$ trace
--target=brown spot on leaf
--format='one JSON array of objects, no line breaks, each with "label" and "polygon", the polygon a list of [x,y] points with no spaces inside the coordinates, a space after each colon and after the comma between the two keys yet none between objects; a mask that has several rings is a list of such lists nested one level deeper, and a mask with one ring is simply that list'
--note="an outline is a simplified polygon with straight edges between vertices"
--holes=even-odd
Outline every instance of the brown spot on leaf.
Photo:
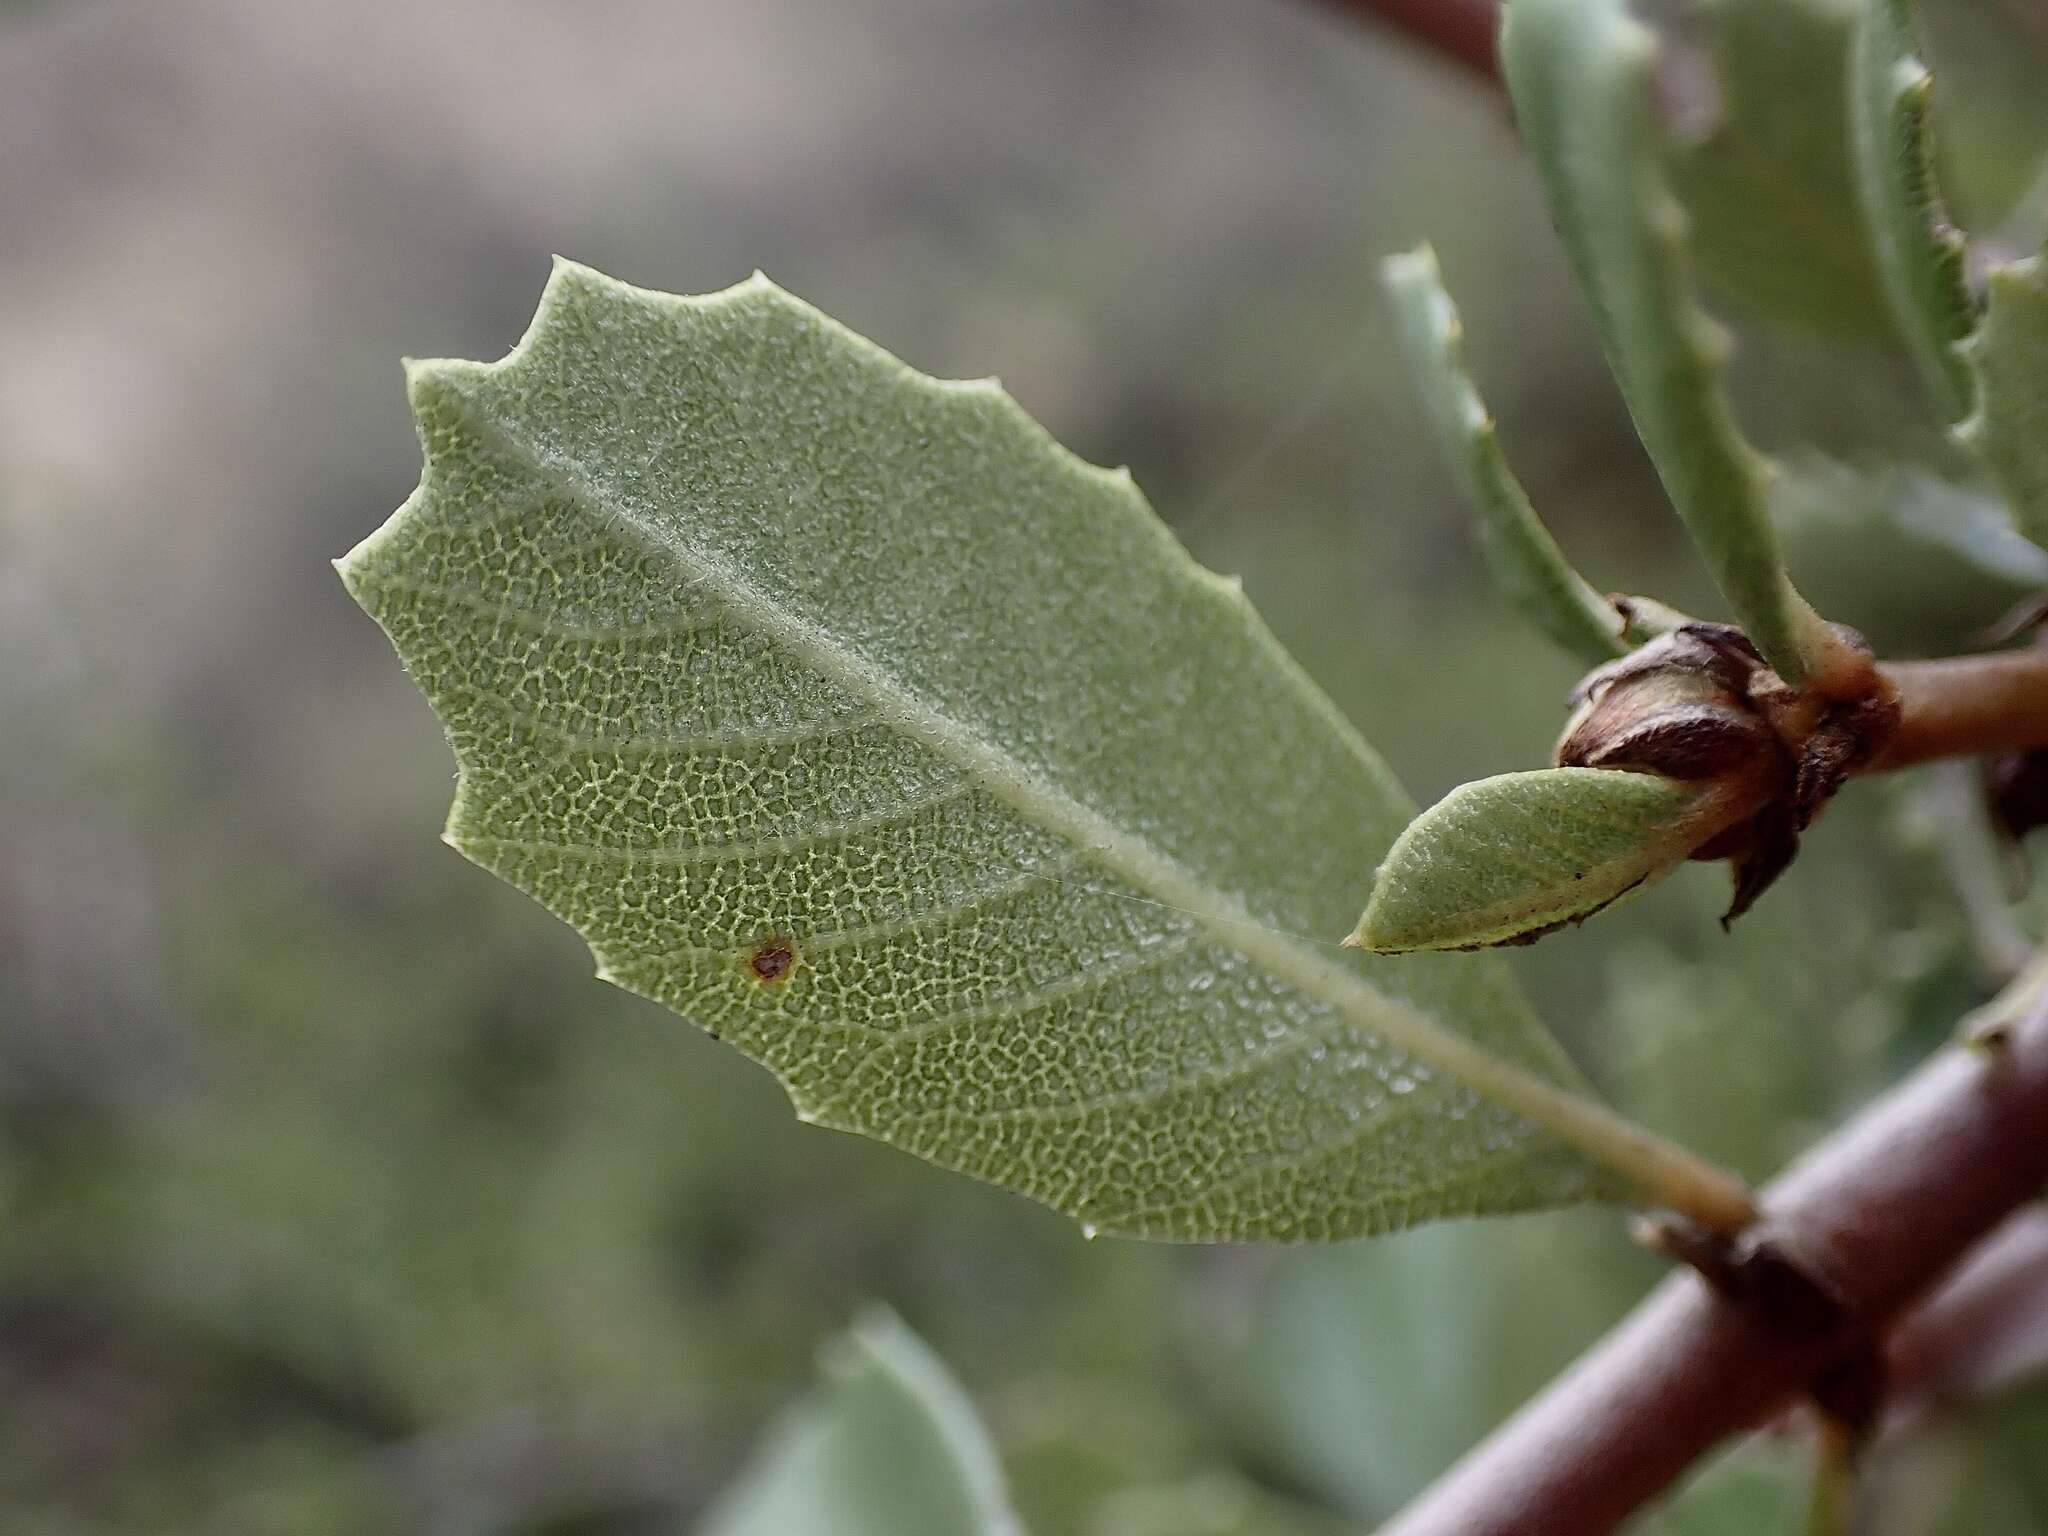
[{"label": "brown spot on leaf", "polygon": [[785,981],[795,966],[797,957],[792,943],[785,939],[778,938],[765,941],[756,947],[748,957],[748,969],[756,980],[764,984],[776,984]]}]

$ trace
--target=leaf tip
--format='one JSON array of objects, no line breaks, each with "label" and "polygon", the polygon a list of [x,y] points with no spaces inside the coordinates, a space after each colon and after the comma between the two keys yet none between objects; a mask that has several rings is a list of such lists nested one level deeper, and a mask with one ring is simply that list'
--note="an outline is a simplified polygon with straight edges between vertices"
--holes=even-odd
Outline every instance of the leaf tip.
[{"label": "leaf tip", "polygon": [[416,418],[422,418],[433,406],[437,397],[449,387],[452,375],[461,365],[446,359],[406,357],[402,361],[408,404]]}]

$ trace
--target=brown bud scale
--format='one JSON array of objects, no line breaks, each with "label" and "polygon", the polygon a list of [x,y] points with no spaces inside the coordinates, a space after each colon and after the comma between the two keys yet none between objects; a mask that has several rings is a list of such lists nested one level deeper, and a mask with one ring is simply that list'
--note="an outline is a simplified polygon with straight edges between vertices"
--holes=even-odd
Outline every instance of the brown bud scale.
[{"label": "brown bud scale", "polygon": [[[1876,757],[1898,723],[1897,698],[1879,681],[1877,690],[1858,700],[1832,701],[1782,682],[1739,630],[1726,625],[1689,623],[1588,674],[1571,695],[1575,708],[1555,751],[1557,765],[1653,773],[1688,783],[1710,785],[1741,813],[1735,822],[1709,835],[1689,856],[1695,860],[1732,860],[1736,886],[1723,926],[1744,912],[1791,865],[1801,833],[1853,772]],[[1842,629],[1844,637],[1867,652],[1861,637]]]}]

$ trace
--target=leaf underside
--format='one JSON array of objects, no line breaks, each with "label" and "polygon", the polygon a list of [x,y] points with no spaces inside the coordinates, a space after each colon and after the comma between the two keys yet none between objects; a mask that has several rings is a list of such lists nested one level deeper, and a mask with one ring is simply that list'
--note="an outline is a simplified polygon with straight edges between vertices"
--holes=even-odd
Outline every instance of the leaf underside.
[{"label": "leaf underside", "polygon": [[1011,1509],[995,1449],[966,1395],[926,1345],[892,1314],[876,1309],[827,1347],[822,1384],[774,1427],[750,1465],[699,1526],[699,1536],[1024,1536]]},{"label": "leaf underside", "polygon": [[1668,871],[1704,839],[1701,817],[1710,804],[1709,791],[1653,775],[1598,769],[1556,768],[1498,776],[1462,785],[1415,819],[1386,858],[1356,936],[1365,948],[1380,953],[1473,948],[1530,940],[1596,914]]},{"label": "leaf underside", "polygon": [[1976,409],[1957,429],[1957,438],[1983,458],[2004,494],[2017,527],[2037,544],[2048,545],[2048,252],[2030,259],[1994,268],[1986,275],[1986,307],[1980,327],[1961,347],[1960,356],[1973,375]]},{"label": "leaf underside", "polygon": [[1856,159],[1856,183],[1895,323],[1946,417],[1953,420],[1968,411],[1973,389],[1956,346],[1975,326],[1975,308],[1966,280],[1963,238],[1948,219],[1936,181],[1930,130],[1931,78],[1915,51],[1910,0],[1862,0],[1852,38],[1850,115]]},{"label": "leaf underside", "polygon": [[1830,641],[1785,574],[1767,506],[1768,464],[1741,436],[1721,386],[1728,341],[1695,299],[1686,247],[1687,215],[1666,184],[1660,146],[1664,137],[1653,106],[1654,38],[1620,0],[1517,0],[1504,11],[1501,55],[1517,118],[1607,357],[1649,456],[1723,594],[1759,650],[1786,681],[1802,682]]},{"label": "leaf underside", "polygon": [[578,929],[608,980],[672,1007],[774,1070],[805,1119],[867,1134],[1055,1206],[1101,1232],[1179,1239],[1348,1237],[1451,1214],[1519,1209],[1614,1194],[1612,1181],[1544,1134],[1420,1065],[1384,1035],[1443,1025],[1555,1083],[1577,1079],[1501,973],[1485,963],[1354,963],[1326,947],[1412,808],[1385,768],[1275,643],[1236,587],[1191,562],[1128,479],[1068,455],[996,387],[923,377],[761,278],[701,300],[652,294],[562,262],[525,340],[499,364],[416,364],[409,381],[428,466],[407,505],[341,564],[349,589],[386,630],[445,725],[461,769],[447,839]]}]

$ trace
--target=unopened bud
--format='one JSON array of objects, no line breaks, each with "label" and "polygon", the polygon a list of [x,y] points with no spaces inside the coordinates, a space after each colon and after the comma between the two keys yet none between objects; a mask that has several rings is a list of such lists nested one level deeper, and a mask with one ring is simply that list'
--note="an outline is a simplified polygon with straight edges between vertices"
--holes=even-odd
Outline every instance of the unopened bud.
[{"label": "unopened bud", "polygon": [[[1576,708],[1555,750],[1558,765],[1651,773],[1690,783],[1711,781],[1727,816],[1688,856],[1695,860],[1732,860],[1736,888],[1723,926],[1746,910],[1793,860],[1800,834],[1852,771],[1875,756],[1897,723],[1897,700],[1886,690],[1852,702],[1829,701],[1784,683],[1767,665],[1744,634],[1729,626],[1693,622],[1587,675],[1573,695]],[[1859,647],[1861,638],[1842,632]]]},{"label": "unopened bud", "polygon": [[1718,633],[1719,626],[1692,625],[1653,640],[1636,651],[1587,675],[1573,695],[1578,706],[1555,749],[1558,766],[1629,769],[1690,781],[1788,770],[1777,735],[1751,705],[1747,691],[1750,674],[1761,664],[1739,632]]}]

